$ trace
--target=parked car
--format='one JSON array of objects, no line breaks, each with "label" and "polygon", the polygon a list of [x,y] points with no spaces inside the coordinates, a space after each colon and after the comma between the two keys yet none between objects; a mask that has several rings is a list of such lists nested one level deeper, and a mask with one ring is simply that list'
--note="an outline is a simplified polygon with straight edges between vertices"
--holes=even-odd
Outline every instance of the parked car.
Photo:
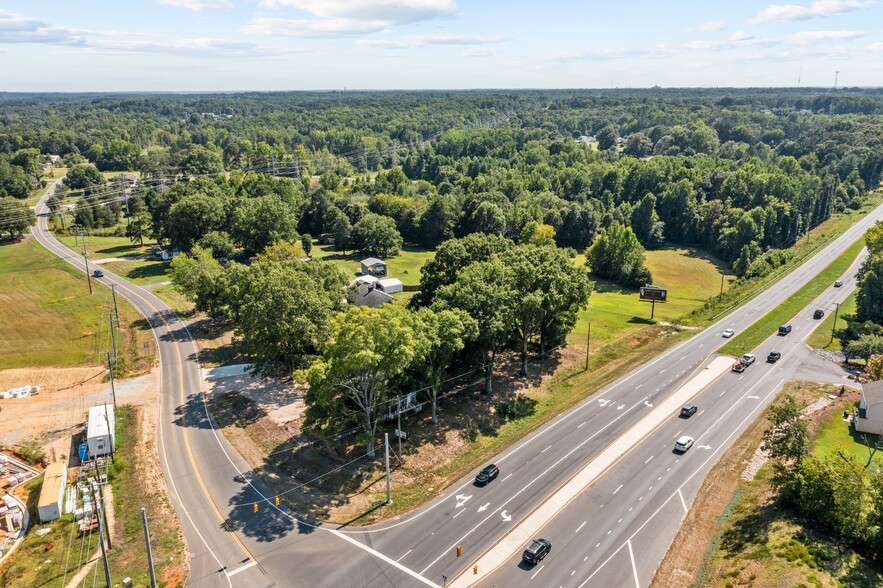
[{"label": "parked car", "polygon": [[529,547],[523,552],[522,559],[531,564],[536,564],[547,556],[552,547],[551,541],[541,538],[533,541]]},{"label": "parked car", "polygon": [[696,413],[698,408],[695,404],[685,404],[681,410],[680,415],[684,417],[689,417]]},{"label": "parked car", "polygon": [[484,485],[499,476],[500,471],[498,466],[494,464],[490,464],[478,473],[475,479],[475,482],[480,485]]},{"label": "parked car", "polygon": [[813,318],[817,320],[823,318],[825,313],[822,309],[816,309],[813,314]]},{"label": "parked car", "polygon": [[731,338],[734,334],[734,330],[730,328],[726,329],[722,332],[722,337],[727,338]]},{"label": "parked car", "polygon": [[843,286],[841,285],[843,284],[841,280],[836,280],[833,285],[838,288]]},{"label": "parked car", "polygon": [[685,435],[680,437],[676,442],[674,447],[675,451],[683,453],[687,451],[694,443],[694,438]]},{"label": "parked car", "polygon": [[781,357],[781,352],[773,351],[772,351],[768,354],[766,362],[770,363],[774,363],[778,361]]},{"label": "parked car", "polygon": [[94,276],[92,277],[100,278],[104,276],[104,275],[103,271],[99,269],[95,269],[92,274]]},{"label": "parked car", "polygon": [[790,333],[793,327],[789,324],[784,324],[779,326],[778,331],[778,335],[783,336],[784,336]]},{"label": "parked car", "polygon": [[752,365],[756,360],[756,356],[752,354],[744,354],[740,360],[746,367]]}]

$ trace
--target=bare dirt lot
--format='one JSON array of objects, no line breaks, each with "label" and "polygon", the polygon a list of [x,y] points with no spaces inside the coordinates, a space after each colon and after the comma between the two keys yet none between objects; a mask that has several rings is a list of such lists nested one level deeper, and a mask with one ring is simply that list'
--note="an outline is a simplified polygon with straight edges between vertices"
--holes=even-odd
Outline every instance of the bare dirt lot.
[{"label": "bare dirt lot", "polygon": [[[0,400],[0,444],[15,445],[26,441],[35,440],[51,455],[53,448],[58,455],[68,454],[71,435],[82,429],[85,425],[89,407],[105,402],[113,402],[104,366],[88,366],[69,368],[19,368],[0,371],[0,390],[29,385],[40,385],[41,391],[37,395],[24,398]],[[117,400],[121,403],[144,405],[158,402],[159,370],[155,369],[145,376],[116,381]]]}]

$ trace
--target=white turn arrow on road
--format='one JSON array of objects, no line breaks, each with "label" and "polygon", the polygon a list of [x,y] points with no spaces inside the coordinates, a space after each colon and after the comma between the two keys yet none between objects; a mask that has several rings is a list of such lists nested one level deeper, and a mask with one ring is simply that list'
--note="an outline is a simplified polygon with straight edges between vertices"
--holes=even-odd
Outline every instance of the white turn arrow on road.
[{"label": "white turn arrow on road", "polygon": [[746,399],[759,399],[759,396],[751,395],[749,396],[747,396]]},{"label": "white turn arrow on road", "polygon": [[511,521],[512,519],[511,515],[509,515],[508,516],[507,511],[503,510],[501,514],[503,521]]},{"label": "white turn arrow on road", "polygon": [[602,407],[605,406],[611,402],[611,400],[602,398],[597,400]]},{"label": "white turn arrow on road", "polygon": [[473,496],[469,495],[456,495],[456,497],[455,497],[457,501],[456,508],[459,508],[465,505],[468,500]]},{"label": "white turn arrow on road", "polygon": [[696,447],[699,449],[711,449],[711,446],[709,445],[700,445]]},{"label": "white turn arrow on road", "polygon": [[644,404],[645,406],[649,407],[653,407],[653,404],[649,401],[645,401]]},{"label": "white turn arrow on road", "polygon": [[621,410],[625,408],[625,404],[624,404],[617,406],[617,410]]}]

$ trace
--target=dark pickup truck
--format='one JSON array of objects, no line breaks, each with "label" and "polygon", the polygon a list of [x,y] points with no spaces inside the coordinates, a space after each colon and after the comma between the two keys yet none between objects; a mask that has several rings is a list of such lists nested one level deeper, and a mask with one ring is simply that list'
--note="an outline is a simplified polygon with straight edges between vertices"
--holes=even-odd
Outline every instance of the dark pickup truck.
[{"label": "dark pickup truck", "polygon": [[781,357],[781,352],[773,351],[771,351],[768,355],[766,361],[769,363],[774,363],[778,361]]}]

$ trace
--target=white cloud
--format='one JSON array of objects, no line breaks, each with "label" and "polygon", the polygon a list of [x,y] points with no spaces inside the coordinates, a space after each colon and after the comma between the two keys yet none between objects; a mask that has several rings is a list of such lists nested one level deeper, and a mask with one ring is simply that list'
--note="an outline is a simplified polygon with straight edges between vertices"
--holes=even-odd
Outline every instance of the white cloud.
[{"label": "white cloud", "polygon": [[242,32],[249,34],[271,36],[285,36],[315,38],[331,38],[365,34],[382,31],[390,26],[388,22],[346,19],[328,19],[318,20],[290,19],[270,17],[261,17],[253,20],[243,28]]},{"label": "white cloud", "polygon": [[769,46],[778,44],[777,39],[763,38],[758,38],[750,34],[743,31],[737,31],[730,36],[730,45],[737,47],[760,46]]},{"label": "white cloud", "polygon": [[408,23],[453,16],[458,6],[453,0],[262,0],[260,5],[266,8],[275,9],[283,7],[295,8],[321,18],[330,18],[380,20],[398,23]]},{"label": "white cloud", "polygon": [[700,24],[697,28],[698,31],[703,32],[716,32],[721,30],[727,27],[727,22],[722,20],[713,20],[715,21],[710,21]]},{"label": "white cloud", "polygon": [[876,42],[878,43],[873,43],[867,46],[867,49],[871,51],[878,52],[883,52],[883,42]]},{"label": "white cloud", "polygon": [[807,46],[832,41],[837,41],[850,40],[863,37],[867,34],[863,31],[854,31],[843,30],[839,31],[807,31],[795,33],[790,40],[790,44],[798,46]]},{"label": "white cloud", "polygon": [[357,41],[359,45],[381,48],[407,48],[420,47],[428,45],[481,45],[499,43],[505,41],[505,37],[499,35],[489,36],[479,36],[448,33],[433,33],[435,34],[406,35],[397,40],[377,39],[365,39]]},{"label": "white cloud", "polygon": [[364,34],[382,31],[392,27],[424,21],[452,17],[458,7],[453,0],[261,0],[261,6],[268,9],[294,8],[312,15],[315,19],[263,17],[255,18],[242,29],[245,33],[261,35],[273,35],[303,37],[326,38]]},{"label": "white cloud", "polygon": [[771,5],[759,13],[749,22],[753,25],[763,24],[768,22],[805,20],[817,17],[827,17],[854,10],[873,6],[874,2],[870,0],[816,0],[808,6],[798,5]]},{"label": "white cloud", "polygon": [[694,50],[711,50],[719,48],[717,44],[706,40],[698,40],[689,42],[685,45],[687,49]]},{"label": "white cloud", "polygon": [[462,57],[470,58],[487,57],[491,56],[495,54],[495,52],[489,49],[473,47],[466,50],[462,53]]},{"label": "white cloud", "polygon": [[0,10],[0,43],[29,43],[71,45],[84,45],[84,39],[69,28],[51,24],[40,20],[7,11]]},{"label": "white cloud", "polygon": [[232,10],[235,6],[228,0],[158,0],[159,4],[169,5],[179,7],[186,8],[198,12],[206,10],[216,10],[220,9],[227,10]]}]

